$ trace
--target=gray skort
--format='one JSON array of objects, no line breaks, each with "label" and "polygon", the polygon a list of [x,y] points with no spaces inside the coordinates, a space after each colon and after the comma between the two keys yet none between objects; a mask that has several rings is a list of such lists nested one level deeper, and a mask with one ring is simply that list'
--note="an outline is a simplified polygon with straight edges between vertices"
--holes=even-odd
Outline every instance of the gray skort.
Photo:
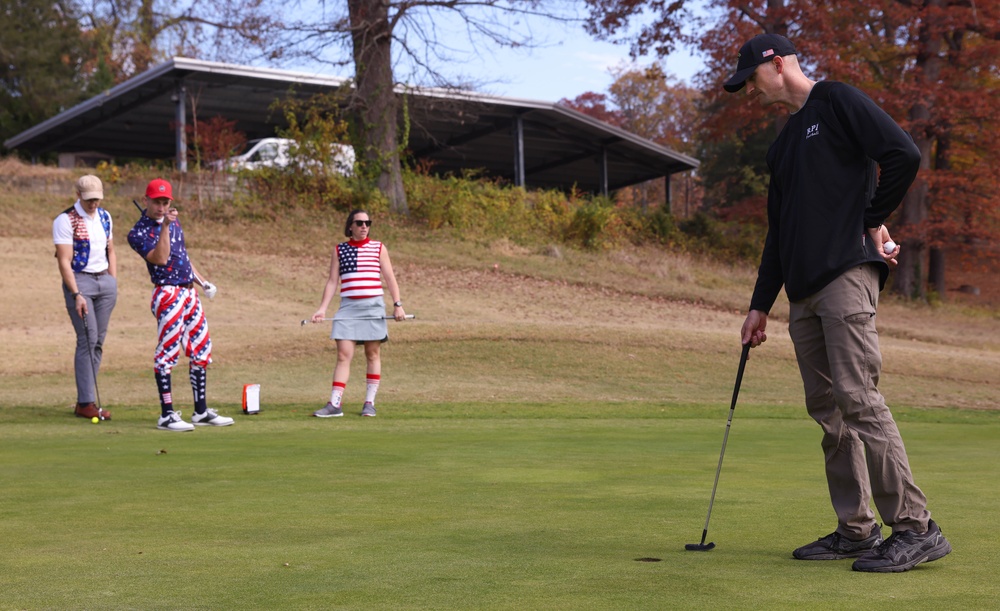
[{"label": "gray skort", "polygon": [[333,319],[331,335],[331,339],[338,340],[353,340],[358,342],[377,341],[384,342],[388,340],[388,327],[385,318],[385,304],[382,296],[358,299],[350,298],[341,298],[340,306]]}]

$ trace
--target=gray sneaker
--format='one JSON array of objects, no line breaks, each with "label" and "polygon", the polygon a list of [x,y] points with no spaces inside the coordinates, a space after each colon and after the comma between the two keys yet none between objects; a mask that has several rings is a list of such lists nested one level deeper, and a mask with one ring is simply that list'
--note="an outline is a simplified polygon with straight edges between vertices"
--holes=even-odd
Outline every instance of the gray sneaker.
[{"label": "gray sneaker", "polygon": [[952,551],[950,544],[944,537],[939,527],[934,521],[930,519],[927,532],[919,534],[911,530],[894,533],[869,553],[857,559],[852,566],[854,571],[873,572],[901,572],[909,570],[921,563],[934,561],[943,557]]},{"label": "gray sneaker", "polygon": [[870,552],[883,541],[880,526],[876,525],[869,537],[859,541],[850,540],[836,531],[814,542],[801,547],[793,551],[793,557],[802,560],[835,560],[849,558],[858,558]]},{"label": "gray sneaker", "polygon": [[328,402],[324,407],[316,411],[311,415],[322,418],[339,417],[343,416],[343,410],[339,407],[334,407],[332,403]]},{"label": "gray sneaker", "polygon": [[372,402],[365,402],[362,409],[361,416],[370,417],[376,417],[376,411]]}]

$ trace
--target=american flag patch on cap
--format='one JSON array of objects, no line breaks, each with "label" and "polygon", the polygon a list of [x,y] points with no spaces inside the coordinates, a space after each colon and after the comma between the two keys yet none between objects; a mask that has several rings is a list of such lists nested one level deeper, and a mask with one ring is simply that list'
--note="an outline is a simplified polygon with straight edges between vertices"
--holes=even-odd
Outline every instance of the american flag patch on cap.
[{"label": "american flag patch on cap", "polygon": [[774,54],[774,50],[773,49],[769,49],[767,50],[762,52],[762,58],[765,58],[770,56]]}]

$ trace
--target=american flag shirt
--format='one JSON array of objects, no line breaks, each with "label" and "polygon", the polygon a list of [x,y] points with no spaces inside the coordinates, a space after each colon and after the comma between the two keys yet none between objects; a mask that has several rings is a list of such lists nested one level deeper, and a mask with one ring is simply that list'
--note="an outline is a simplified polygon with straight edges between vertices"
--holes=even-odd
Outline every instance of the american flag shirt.
[{"label": "american flag shirt", "polygon": [[357,299],[379,296],[384,294],[381,282],[380,256],[383,243],[366,239],[360,242],[349,241],[338,244],[337,251],[339,266],[339,273],[341,280],[341,296]]},{"label": "american flag shirt", "polygon": [[[157,286],[170,285],[181,285],[193,282],[194,276],[189,257],[186,248],[184,234],[178,221],[174,221],[169,231],[171,241],[169,258],[166,265],[155,265],[146,260],[147,269],[153,284]],[[157,222],[144,214],[128,233],[128,242],[132,249],[144,258],[155,248],[158,243],[163,219]]]}]

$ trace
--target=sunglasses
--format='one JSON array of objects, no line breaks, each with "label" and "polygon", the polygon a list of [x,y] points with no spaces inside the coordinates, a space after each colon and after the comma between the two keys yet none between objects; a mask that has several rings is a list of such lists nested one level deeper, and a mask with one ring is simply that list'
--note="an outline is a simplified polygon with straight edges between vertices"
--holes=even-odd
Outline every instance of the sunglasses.
[{"label": "sunglasses", "polygon": [[357,227],[368,226],[369,228],[372,224],[372,220],[354,220],[354,225]]}]

